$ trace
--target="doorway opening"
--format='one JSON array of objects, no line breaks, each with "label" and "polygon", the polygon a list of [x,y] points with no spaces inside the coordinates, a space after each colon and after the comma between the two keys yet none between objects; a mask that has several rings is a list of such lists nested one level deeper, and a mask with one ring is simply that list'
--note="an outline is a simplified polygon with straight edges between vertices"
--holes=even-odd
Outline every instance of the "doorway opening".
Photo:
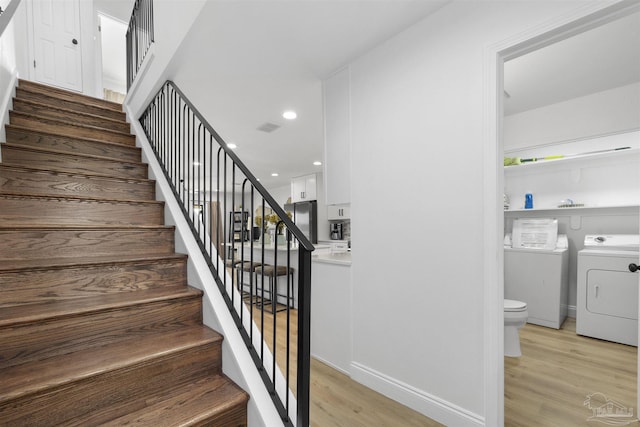
[{"label": "doorway opening", "polygon": [[[488,95],[487,107],[490,112],[497,112],[489,120],[486,136],[487,149],[489,154],[486,159],[487,171],[486,193],[495,203],[487,211],[494,209],[494,222],[487,218],[487,233],[496,232],[496,238],[492,241],[492,236],[487,236],[487,249],[495,249],[496,258],[488,260],[487,264],[490,269],[484,279],[494,280],[492,284],[487,284],[488,310],[496,310],[494,314],[486,313],[487,324],[499,328],[499,333],[493,336],[487,331],[486,341],[491,347],[488,364],[486,371],[488,396],[496,395],[495,406],[491,403],[491,397],[487,406],[486,420],[487,424],[503,425],[505,418],[504,372],[505,362],[503,357],[504,339],[502,335],[504,324],[503,314],[497,314],[505,296],[503,238],[503,233],[507,232],[512,219],[506,219],[502,210],[505,186],[512,177],[510,171],[505,178],[505,171],[501,162],[503,157],[544,157],[553,155],[545,153],[525,154],[524,149],[533,150],[535,144],[523,144],[519,147],[509,147],[506,137],[513,138],[512,129],[515,121],[504,115],[509,97],[513,97],[516,90],[509,90],[506,76],[509,61],[513,61],[546,47],[622,19],[640,10],[637,3],[620,2],[613,5],[585,7],[571,16],[566,16],[564,22],[558,21],[505,41],[492,47],[486,57],[488,73],[487,81]],[[592,150],[575,145],[579,141],[589,139],[586,134],[579,136],[568,136],[554,140],[549,140],[536,149],[548,149],[559,155],[576,154]],[[541,211],[546,208],[548,212],[539,212],[552,216],[564,215],[566,211],[559,211],[559,205],[571,198],[569,194],[558,197],[554,193],[546,199],[542,191],[534,200],[538,200]],[[635,223],[635,234],[639,234],[637,230],[640,215],[637,208],[640,204],[637,200],[631,202],[631,210],[624,213]],[[524,210],[525,192],[517,190],[518,194],[510,197],[511,207]],[[590,224],[580,224],[581,214],[569,215],[568,229],[574,230]],[[578,182],[585,177],[581,175],[582,166],[569,169],[569,179]],[[633,375],[632,382],[635,395],[630,403],[638,407],[637,376]],[[636,125],[635,129],[621,129],[616,133],[621,134],[636,132],[631,138],[636,140],[640,126]],[[524,167],[514,174],[536,176],[535,165],[525,173]],[[558,172],[540,165],[541,172],[553,175]],[[615,131],[587,134],[592,137],[602,137],[607,133],[614,135]],[[588,392],[575,403],[579,408],[588,398]],[[555,105],[580,97],[575,94],[570,98],[554,101]],[[556,400],[561,404],[567,404],[566,396],[556,396]],[[586,420],[590,416],[589,408],[584,407],[584,416],[580,421]],[[575,300],[569,303],[571,314],[575,317]],[[570,251],[577,252],[576,242],[570,242]],[[637,158],[638,145],[631,148]],[[554,176],[548,180],[552,185],[558,177]],[[521,110],[518,114],[523,114],[516,119],[523,119],[525,110]],[[565,117],[557,114],[555,118],[560,121]],[[600,88],[599,92],[604,92],[613,88]],[[492,372],[498,380],[496,384],[492,376]],[[553,142],[563,142],[554,146]],[[596,62],[603,58],[595,58]],[[574,260],[572,268],[576,268]],[[559,420],[560,424],[567,420]],[[544,109],[538,105],[538,110]]]},{"label": "doorway opening", "polygon": [[126,92],[126,38],[127,27],[126,23],[103,13],[98,13],[99,24],[100,28],[101,54],[103,97],[107,100],[122,103],[124,100]]}]

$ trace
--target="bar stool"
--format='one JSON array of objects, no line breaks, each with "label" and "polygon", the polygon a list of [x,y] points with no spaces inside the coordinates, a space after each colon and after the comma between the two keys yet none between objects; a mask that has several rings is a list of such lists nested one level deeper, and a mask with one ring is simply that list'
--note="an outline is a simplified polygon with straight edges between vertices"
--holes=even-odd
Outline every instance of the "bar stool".
[{"label": "bar stool", "polygon": [[[258,262],[245,261],[243,262],[239,262],[236,266],[236,281],[238,289],[242,292],[244,298],[251,298],[251,288],[249,292],[244,291],[244,284],[241,280],[241,271],[248,272],[250,277],[250,287],[252,286],[251,281],[251,275],[255,275],[255,269],[262,266],[262,264]],[[252,305],[255,301],[251,301]],[[255,281],[252,283],[256,283]]]},{"label": "bar stool", "polygon": [[[263,275],[269,279],[269,294],[270,300],[266,300],[271,302],[271,313],[275,313],[277,311],[282,311],[287,309],[285,308],[276,311],[277,300],[278,296],[287,298],[287,295],[278,294],[277,291],[278,277],[285,276],[290,276],[290,284],[291,288],[287,303],[288,303],[289,307],[294,307],[294,269],[283,266],[277,266],[277,268],[269,264],[265,264],[255,268],[256,277]],[[264,303],[260,304],[264,307]],[[275,282],[275,290],[274,287],[274,280]]]}]

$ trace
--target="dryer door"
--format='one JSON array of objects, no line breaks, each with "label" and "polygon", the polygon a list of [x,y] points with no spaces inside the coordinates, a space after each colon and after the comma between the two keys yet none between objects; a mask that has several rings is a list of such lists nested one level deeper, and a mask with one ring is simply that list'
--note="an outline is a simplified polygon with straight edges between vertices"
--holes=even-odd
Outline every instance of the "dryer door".
[{"label": "dryer door", "polygon": [[637,320],[638,318],[638,280],[637,275],[627,272],[594,269],[587,272],[587,310],[593,313],[609,316]]}]

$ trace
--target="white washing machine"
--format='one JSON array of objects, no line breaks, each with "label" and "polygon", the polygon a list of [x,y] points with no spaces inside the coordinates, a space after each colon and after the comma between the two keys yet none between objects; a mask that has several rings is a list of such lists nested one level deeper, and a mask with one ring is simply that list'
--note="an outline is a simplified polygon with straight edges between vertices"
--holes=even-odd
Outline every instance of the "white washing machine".
[{"label": "white washing machine", "polygon": [[505,246],[504,251],[504,298],[521,301],[527,303],[528,318],[526,322],[552,328],[559,329],[562,325],[567,316],[568,306],[568,248],[558,248],[550,250],[534,249],[515,249]]},{"label": "white washing machine", "polygon": [[634,346],[638,346],[638,289],[640,282],[640,275],[637,269],[640,262],[640,235],[586,235],[584,249],[578,252],[577,276],[576,330],[578,334]]}]

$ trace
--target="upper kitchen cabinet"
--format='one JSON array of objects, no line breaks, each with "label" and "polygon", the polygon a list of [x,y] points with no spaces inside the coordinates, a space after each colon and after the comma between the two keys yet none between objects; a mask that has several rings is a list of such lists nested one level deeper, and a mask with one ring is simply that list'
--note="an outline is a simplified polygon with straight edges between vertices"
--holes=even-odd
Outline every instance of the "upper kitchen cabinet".
[{"label": "upper kitchen cabinet", "polygon": [[291,179],[291,199],[293,203],[307,201],[317,200],[317,191],[316,174],[310,174]]},{"label": "upper kitchen cabinet", "polygon": [[328,205],[351,203],[351,173],[350,118],[350,68],[345,68],[323,82],[324,101],[325,133],[325,155],[324,172],[326,201]]},{"label": "upper kitchen cabinet", "polygon": [[351,220],[350,209],[350,205],[328,205],[327,208],[328,214],[327,218],[329,221],[336,220]]}]

